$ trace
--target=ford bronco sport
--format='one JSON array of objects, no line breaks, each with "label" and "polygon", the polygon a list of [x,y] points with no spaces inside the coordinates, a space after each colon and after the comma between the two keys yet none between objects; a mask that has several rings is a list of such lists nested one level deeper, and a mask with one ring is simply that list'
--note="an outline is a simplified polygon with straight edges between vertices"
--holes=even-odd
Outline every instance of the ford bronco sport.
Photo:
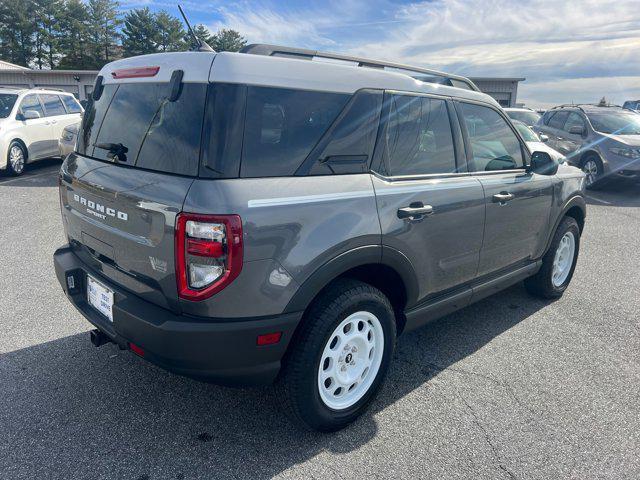
[{"label": "ford bronco sport", "polygon": [[548,298],[561,297],[573,275],[585,218],[584,175],[578,168],[558,164],[545,153],[531,152],[498,104],[467,79],[411,67],[300,50],[258,46],[241,53],[165,53],[126,59],[107,64],[100,72],[79,133],[76,149],[62,164],[59,189],[63,223],[68,243],[53,254],[57,276],[69,300],[95,327],[90,336],[96,346],[110,341],[165,369],[194,378],[229,384],[281,384],[281,395],[293,418],[310,428],[325,431],[340,429],[359,416],[377,393],[388,369],[397,336],[524,280],[530,293]]}]

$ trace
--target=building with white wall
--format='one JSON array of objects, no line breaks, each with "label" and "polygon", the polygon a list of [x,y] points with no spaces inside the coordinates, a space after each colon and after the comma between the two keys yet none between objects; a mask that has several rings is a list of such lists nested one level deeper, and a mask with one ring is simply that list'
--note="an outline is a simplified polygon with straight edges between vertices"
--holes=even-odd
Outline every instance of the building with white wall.
[{"label": "building with white wall", "polygon": [[518,84],[523,81],[525,81],[525,78],[484,77],[471,77],[471,79],[478,87],[481,91],[488,94],[498,101],[502,107],[517,107],[517,100]]},{"label": "building with white wall", "polygon": [[87,100],[92,90],[98,70],[45,70],[31,69],[0,60],[0,86],[26,88],[50,88],[62,90],[72,93],[80,100]]}]

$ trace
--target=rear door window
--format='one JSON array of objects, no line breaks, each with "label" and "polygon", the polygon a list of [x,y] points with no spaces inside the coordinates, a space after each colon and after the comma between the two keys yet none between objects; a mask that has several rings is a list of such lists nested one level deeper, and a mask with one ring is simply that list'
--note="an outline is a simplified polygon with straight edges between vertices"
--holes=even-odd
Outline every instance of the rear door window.
[{"label": "rear door window", "polygon": [[64,115],[67,113],[59,96],[52,94],[41,94],[40,97],[44,105],[44,109],[47,117],[52,116]]},{"label": "rear door window", "polygon": [[62,96],[61,97],[63,102],[66,109],[69,114],[77,113],[81,113],[82,111],[80,105],[74,97],[68,95],[64,95]]},{"label": "rear door window", "polygon": [[585,126],[584,122],[581,116],[577,113],[571,112],[568,117],[564,125],[563,130],[569,132],[571,128],[576,126],[580,127],[584,130]]},{"label": "rear door window", "polygon": [[556,129],[562,130],[570,112],[565,111],[561,111],[556,113],[549,119],[548,126]]},{"label": "rear door window", "polygon": [[385,97],[386,109],[388,114],[385,139],[383,147],[387,173],[392,176],[402,176],[432,174],[443,174],[456,172],[456,161],[453,137],[446,102],[442,99],[405,95],[389,94]]},{"label": "rear door window", "polygon": [[491,108],[475,104],[460,103],[473,160],[472,165],[475,171],[490,171],[516,169],[524,166],[522,147],[520,141],[505,119],[496,111]]},{"label": "rear door window", "polygon": [[293,175],[344,107],[350,96],[346,94],[263,87],[248,87],[247,95],[241,176],[245,177],[282,176]]},{"label": "rear door window", "polygon": [[113,161],[117,159],[125,165],[185,175],[197,175],[200,149],[200,142],[207,85],[203,83],[184,83],[180,95],[175,102],[168,102],[169,83],[137,83],[135,84],[106,85],[100,99],[89,104],[83,124],[82,141],[78,143],[78,152],[102,160]]},{"label": "rear door window", "polygon": [[37,95],[32,94],[24,97],[20,105],[20,113],[23,113],[28,110],[35,111],[39,113],[41,117],[45,116],[43,108]]}]

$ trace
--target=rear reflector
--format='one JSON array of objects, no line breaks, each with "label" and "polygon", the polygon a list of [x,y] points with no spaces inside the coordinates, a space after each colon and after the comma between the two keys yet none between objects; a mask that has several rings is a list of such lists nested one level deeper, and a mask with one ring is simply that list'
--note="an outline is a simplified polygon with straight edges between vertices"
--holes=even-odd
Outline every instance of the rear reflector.
[{"label": "rear reflector", "polygon": [[275,333],[264,334],[257,336],[257,345],[262,346],[274,344],[279,342],[282,336],[282,332],[273,332]]},{"label": "rear reflector", "polygon": [[114,79],[134,78],[151,77],[155,76],[161,67],[155,66],[151,67],[141,67],[124,69],[114,70],[111,74]]},{"label": "rear reflector", "polygon": [[143,348],[132,343],[129,343],[129,347],[132,352],[141,357],[144,357],[145,353]]}]

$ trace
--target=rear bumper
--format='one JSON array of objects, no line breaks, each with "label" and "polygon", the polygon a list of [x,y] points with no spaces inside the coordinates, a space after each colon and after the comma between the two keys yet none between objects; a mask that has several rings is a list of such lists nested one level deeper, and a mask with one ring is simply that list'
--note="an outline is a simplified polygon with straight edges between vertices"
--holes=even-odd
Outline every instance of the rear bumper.
[{"label": "rear bumper", "polygon": [[[180,315],[151,303],[113,284],[99,273],[90,269],[66,246],[54,252],[54,262],[57,278],[69,300],[83,316],[122,348],[129,349],[131,342],[143,349],[145,359],[169,371],[201,380],[230,385],[262,385],[272,383],[279,372],[282,358],[303,313],[246,319],[220,319],[202,318]],[[88,273],[114,292],[113,323],[88,304],[86,294],[86,277]],[[273,345],[256,346],[257,335],[282,331],[281,341]],[[70,288],[67,281],[68,276],[74,277],[74,289]]]}]

